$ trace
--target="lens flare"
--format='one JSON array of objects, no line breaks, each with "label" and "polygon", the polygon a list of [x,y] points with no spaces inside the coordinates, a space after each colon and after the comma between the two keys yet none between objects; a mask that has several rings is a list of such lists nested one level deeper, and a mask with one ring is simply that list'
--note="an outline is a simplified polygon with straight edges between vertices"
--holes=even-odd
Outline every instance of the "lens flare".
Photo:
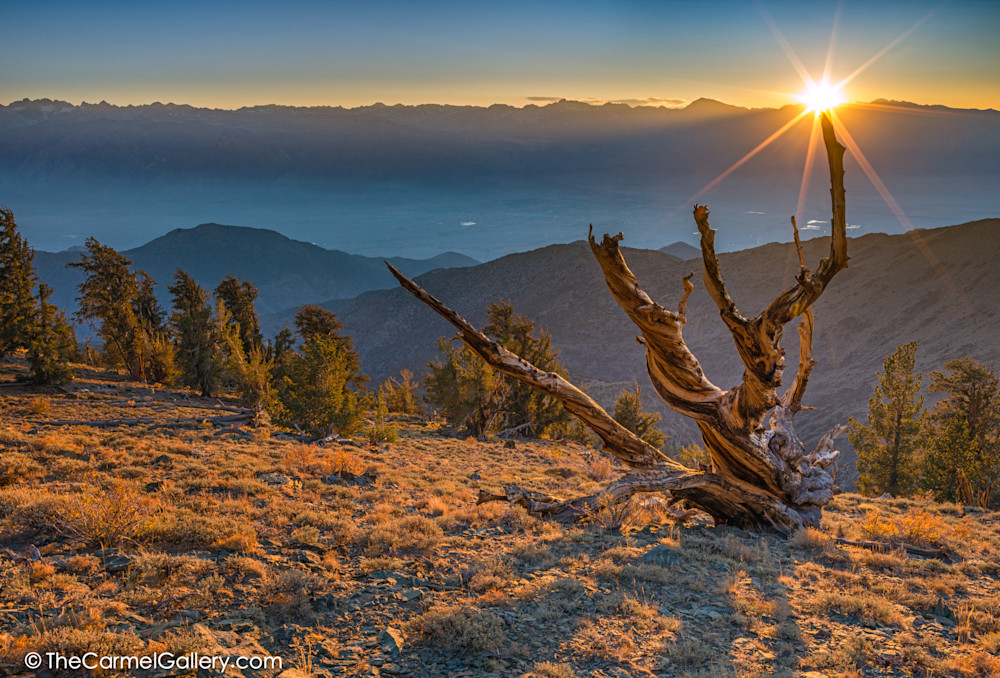
[{"label": "lens flare", "polygon": [[824,111],[829,111],[846,102],[840,87],[832,85],[825,78],[818,83],[809,81],[806,91],[797,97],[800,102],[806,105],[808,111],[814,111],[817,115]]}]

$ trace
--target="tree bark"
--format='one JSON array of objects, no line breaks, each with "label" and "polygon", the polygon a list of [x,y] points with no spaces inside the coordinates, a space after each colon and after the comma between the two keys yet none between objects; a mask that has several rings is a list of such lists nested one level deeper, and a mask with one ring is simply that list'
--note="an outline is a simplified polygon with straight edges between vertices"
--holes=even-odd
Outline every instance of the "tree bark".
[{"label": "tree bark", "polygon": [[[829,467],[840,453],[833,449],[834,440],[845,427],[835,427],[808,455],[793,428],[794,415],[805,408],[800,404],[815,362],[812,358],[813,315],[811,308],[835,274],[847,266],[843,147],[837,140],[827,113],[823,113],[821,123],[831,177],[832,248],[813,273],[805,267],[794,218],[792,222],[801,265],[795,284],[780,294],[765,310],[749,319],[741,314],[726,288],[715,251],[707,206],[694,205],[694,218],[700,232],[704,282],[731,334],[746,371],[740,384],[726,391],[711,383],[682,338],[687,299],[693,288],[689,275],[683,281],[683,293],[676,313],[659,305],[642,290],[618,248],[623,234],[597,241],[590,230],[589,243],[612,295],[642,333],[649,376],[657,392],[673,410],[695,419],[712,460],[711,470],[691,470],[670,459],[614,420],[601,406],[558,374],[542,371],[488,338],[466,320],[387,263],[400,284],[454,325],[467,345],[498,371],[524,382],[557,399],[600,437],[606,449],[630,469],[598,494],[565,501],[518,487],[507,487],[499,494],[482,493],[479,502],[500,499],[523,505],[532,514],[564,521],[581,519],[603,501],[621,502],[638,492],[667,492],[673,502],[705,510],[719,523],[757,529],[774,528],[783,532],[820,524],[821,509],[835,494],[834,478]],[[784,350],[780,345],[784,325],[800,315],[800,358],[794,382],[781,398],[777,394],[784,367]]]}]

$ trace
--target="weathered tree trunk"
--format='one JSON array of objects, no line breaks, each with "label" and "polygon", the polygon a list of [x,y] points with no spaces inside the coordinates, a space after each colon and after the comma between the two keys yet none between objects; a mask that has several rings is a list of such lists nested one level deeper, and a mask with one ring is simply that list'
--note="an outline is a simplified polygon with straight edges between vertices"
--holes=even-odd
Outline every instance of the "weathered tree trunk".
[{"label": "weathered tree trunk", "polygon": [[[461,338],[493,367],[556,398],[600,437],[606,449],[630,469],[598,495],[563,501],[522,488],[506,487],[503,494],[481,494],[480,501],[503,499],[522,504],[533,514],[563,520],[576,520],[603,500],[622,501],[639,492],[668,492],[671,504],[681,502],[709,513],[718,523],[758,529],[771,527],[783,532],[819,525],[822,507],[832,499],[835,488],[830,466],[840,453],[833,449],[834,440],[845,427],[838,427],[823,437],[813,452],[807,454],[793,427],[814,362],[812,358],[813,315],[811,307],[835,274],[847,266],[843,146],[838,142],[827,113],[820,119],[830,172],[833,219],[831,251],[813,273],[805,267],[794,216],[792,222],[801,268],[795,283],[755,317],[743,317],[727,291],[720,272],[706,206],[696,205],[693,214],[701,236],[704,282],[734,340],[745,369],[741,384],[725,391],[710,383],[682,338],[687,299],[693,288],[690,277],[683,279],[684,291],[676,313],[657,304],[641,289],[618,249],[622,234],[597,242],[591,233],[589,241],[612,295],[642,332],[649,376],[658,393],[673,410],[696,420],[713,463],[709,471],[691,470],[669,459],[613,419],[595,401],[556,373],[542,371],[489,339],[473,325],[389,265],[391,271],[404,287],[458,328]],[[781,398],[777,394],[784,367],[784,350],[779,346],[784,326],[799,315],[800,356],[796,378]]]}]

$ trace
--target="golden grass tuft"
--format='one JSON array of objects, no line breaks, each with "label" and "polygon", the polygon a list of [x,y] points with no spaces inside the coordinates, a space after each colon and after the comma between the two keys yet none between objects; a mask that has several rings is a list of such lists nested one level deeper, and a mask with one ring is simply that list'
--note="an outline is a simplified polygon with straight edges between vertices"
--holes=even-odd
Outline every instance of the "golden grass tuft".
[{"label": "golden grass tuft", "polygon": [[491,612],[470,607],[455,605],[433,608],[411,620],[408,629],[430,643],[442,649],[453,651],[477,651],[498,653],[507,639],[504,622],[496,615]]},{"label": "golden grass tuft", "polygon": [[110,547],[136,540],[144,534],[149,525],[149,501],[132,485],[119,481],[110,481],[102,486],[91,486],[71,496],[57,522],[58,530],[91,546]]},{"label": "golden grass tuft", "polygon": [[823,553],[831,545],[832,539],[822,531],[812,527],[805,527],[796,531],[789,540],[790,546],[815,553]]}]

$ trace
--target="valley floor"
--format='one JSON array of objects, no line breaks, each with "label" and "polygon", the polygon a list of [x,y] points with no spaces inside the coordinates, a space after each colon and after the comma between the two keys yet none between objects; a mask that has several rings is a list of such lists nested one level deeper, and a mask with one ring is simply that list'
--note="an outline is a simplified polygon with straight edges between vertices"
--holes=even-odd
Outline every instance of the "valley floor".
[{"label": "valley floor", "polygon": [[[594,492],[616,471],[600,451],[574,443],[535,440],[497,441],[455,437],[438,421],[398,416],[399,441],[305,444],[280,431],[212,424],[221,403],[127,382],[110,373],[76,365],[77,380],[64,387],[30,387],[11,383],[25,368],[10,361],[0,367],[0,676],[33,675],[24,664],[27,653],[138,655],[160,652],[282,658],[282,668],[225,674],[253,676],[507,676],[620,678],[646,676],[1000,676],[1000,514],[912,499],[873,499],[841,494],[826,511],[822,529],[785,538],[714,526],[705,518],[677,525],[655,499],[593,514],[590,525],[565,527],[536,521],[519,508],[500,503],[475,504],[478,490],[518,485],[562,496]],[[838,544],[836,539],[905,542],[948,552],[940,558],[919,558],[899,549],[874,550]],[[141,419],[136,425],[50,425],[45,421]],[[166,676],[184,673],[152,670],[128,675]],[[74,675],[42,668],[37,676]]]}]

